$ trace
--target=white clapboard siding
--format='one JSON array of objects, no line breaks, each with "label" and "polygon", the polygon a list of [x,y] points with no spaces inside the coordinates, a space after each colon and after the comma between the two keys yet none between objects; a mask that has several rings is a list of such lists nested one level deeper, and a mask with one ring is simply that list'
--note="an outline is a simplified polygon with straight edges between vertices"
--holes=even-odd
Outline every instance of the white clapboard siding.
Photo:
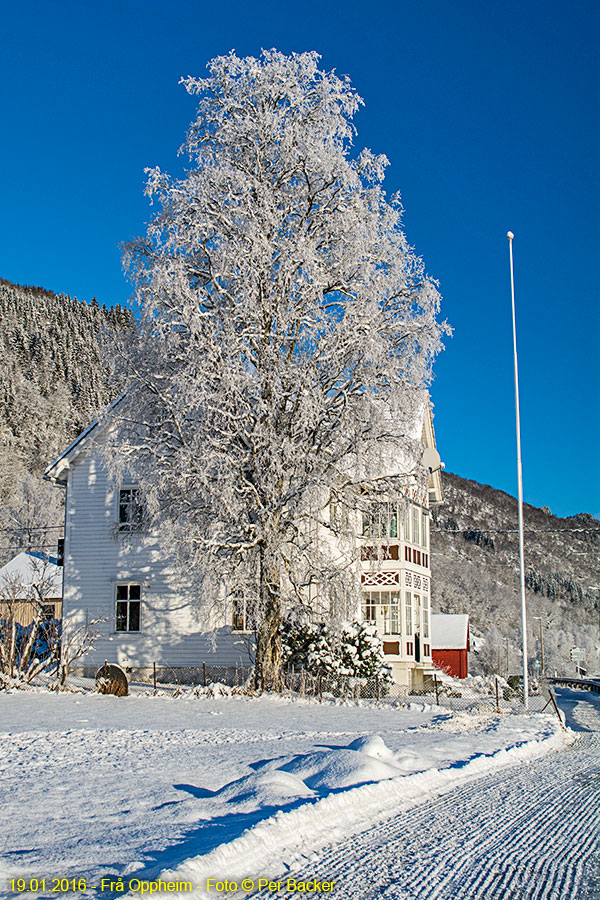
[{"label": "white clapboard siding", "polygon": [[[99,635],[93,650],[77,661],[78,666],[100,665],[106,660],[128,667],[167,666],[224,666],[249,665],[248,644],[249,635],[231,631],[228,607],[224,604],[217,614],[202,613],[199,604],[177,582],[177,573],[172,560],[166,558],[154,536],[140,533],[119,534],[116,528],[118,516],[118,488],[107,471],[98,446],[90,445],[71,460],[67,484],[63,628],[66,642],[77,627],[100,618],[107,619],[93,628]],[[132,582],[141,584],[142,606],[141,632],[115,632],[115,605],[116,583]]]}]

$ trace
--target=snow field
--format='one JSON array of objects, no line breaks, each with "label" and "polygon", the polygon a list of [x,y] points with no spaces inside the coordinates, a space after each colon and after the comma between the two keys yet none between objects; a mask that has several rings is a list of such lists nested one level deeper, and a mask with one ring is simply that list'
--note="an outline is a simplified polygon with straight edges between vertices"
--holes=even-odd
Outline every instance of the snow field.
[{"label": "snow field", "polygon": [[[464,781],[564,745],[565,737],[552,717],[451,716],[417,703],[409,711],[380,704],[370,707],[264,697],[121,698],[14,691],[0,695],[0,784],[6,828],[0,858],[0,877],[5,885],[14,877],[85,877],[90,886],[107,876],[148,880],[192,880],[206,896],[202,880],[217,875],[275,877],[307,854],[385,819]],[[56,896],[39,890],[38,897]]]}]

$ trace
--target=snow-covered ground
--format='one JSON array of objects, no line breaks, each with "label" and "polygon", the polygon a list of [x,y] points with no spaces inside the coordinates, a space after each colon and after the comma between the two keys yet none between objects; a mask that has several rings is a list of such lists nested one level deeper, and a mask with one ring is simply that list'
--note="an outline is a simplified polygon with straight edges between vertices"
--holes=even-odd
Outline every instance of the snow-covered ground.
[{"label": "snow-covered ground", "polygon": [[[12,878],[47,880],[36,896],[57,897],[55,878],[85,879],[88,889],[69,896],[123,897],[115,883],[119,877],[131,888],[161,880],[167,883],[191,883],[198,896],[225,896],[209,878],[248,883],[246,894],[258,891],[260,878],[282,883],[264,896],[286,896],[286,872],[296,872],[299,880],[336,881],[335,896],[422,896],[388,889],[370,894],[362,887],[353,894],[341,868],[338,874],[331,859],[343,860],[342,846],[354,848],[360,834],[376,834],[412,813],[421,815],[427,828],[429,809],[453,796],[457,787],[466,792],[489,779],[501,786],[518,769],[527,783],[527,772],[545,760],[568,758],[581,736],[562,732],[552,716],[497,716],[493,712],[448,714],[416,702],[409,710],[385,705],[347,705],[266,697],[114,697],[15,691],[0,694],[0,775],[4,829],[0,860],[0,878],[9,897]],[[403,866],[413,855],[405,849],[396,861]],[[572,700],[571,719],[577,720],[577,702]]]}]

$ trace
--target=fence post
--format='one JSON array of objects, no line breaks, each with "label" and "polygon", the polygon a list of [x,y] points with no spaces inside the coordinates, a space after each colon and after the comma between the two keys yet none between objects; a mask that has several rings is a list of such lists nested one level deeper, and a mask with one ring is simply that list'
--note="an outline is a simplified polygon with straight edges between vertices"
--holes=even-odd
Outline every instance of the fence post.
[{"label": "fence post", "polygon": [[305,695],[305,673],[304,668],[301,669],[300,684],[300,696],[303,698]]},{"label": "fence post", "polygon": [[206,666],[205,662],[202,663],[203,681],[203,686],[206,686]]},{"label": "fence post", "polygon": [[496,712],[500,714],[499,699],[499,694],[498,679],[496,676],[495,681],[495,685],[496,707]]},{"label": "fence post", "polygon": [[318,697],[320,702],[322,702],[322,673],[319,673],[318,680]]},{"label": "fence post", "polygon": [[156,663],[154,660],[153,665],[153,682],[154,690],[156,693],[157,688],[156,673]]},{"label": "fence post", "polygon": [[553,693],[552,688],[549,688],[549,696],[560,723],[562,730],[566,730],[565,726],[558,707]]},{"label": "fence post", "polygon": [[434,688],[436,701],[436,705],[440,706],[439,705],[439,692],[438,687],[437,676],[435,672],[433,677],[434,683]]}]

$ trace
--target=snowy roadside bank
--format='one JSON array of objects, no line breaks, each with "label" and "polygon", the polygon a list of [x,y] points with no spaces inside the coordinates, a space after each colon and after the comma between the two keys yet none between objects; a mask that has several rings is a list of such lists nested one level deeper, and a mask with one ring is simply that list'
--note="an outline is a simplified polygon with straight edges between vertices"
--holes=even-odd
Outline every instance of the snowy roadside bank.
[{"label": "snowy roadside bank", "polygon": [[[275,697],[197,697],[177,700],[158,697],[113,698],[96,695],[62,695],[16,691],[0,694],[0,782],[5,820],[10,822],[0,853],[0,879],[6,887],[12,878],[84,877],[91,888],[80,896],[111,898],[120,894],[99,890],[102,878],[156,881],[165,871],[193,872],[193,886],[216,874],[270,877],[340,835],[346,835],[492,769],[532,758],[564,744],[555,719],[547,716],[497,716],[492,713],[451,715],[417,702],[411,709],[304,701],[295,702]],[[36,892],[38,897],[57,896],[47,889]]]},{"label": "snowy roadside bank", "polygon": [[[175,869],[162,871],[156,881],[190,884],[197,897],[210,897],[217,893],[216,884],[229,883],[229,895],[235,895],[238,886],[242,896],[251,893],[268,880],[286,886],[286,870],[319,849],[410,808],[442,794],[460,784],[497,770],[535,759],[565,745],[565,737],[551,722],[549,726],[538,738],[522,741],[491,753],[475,753],[471,759],[458,759],[446,768],[434,768],[414,774],[391,777],[380,769],[378,763],[390,764],[395,756],[378,738],[366,739],[363,745],[356,741],[350,748],[359,749],[373,760],[371,782],[344,789],[288,812],[280,812],[250,829],[240,837],[206,854],[190,859]],[[185,892],[168,892],[171,897],[187,896],[187,887]]]}]

